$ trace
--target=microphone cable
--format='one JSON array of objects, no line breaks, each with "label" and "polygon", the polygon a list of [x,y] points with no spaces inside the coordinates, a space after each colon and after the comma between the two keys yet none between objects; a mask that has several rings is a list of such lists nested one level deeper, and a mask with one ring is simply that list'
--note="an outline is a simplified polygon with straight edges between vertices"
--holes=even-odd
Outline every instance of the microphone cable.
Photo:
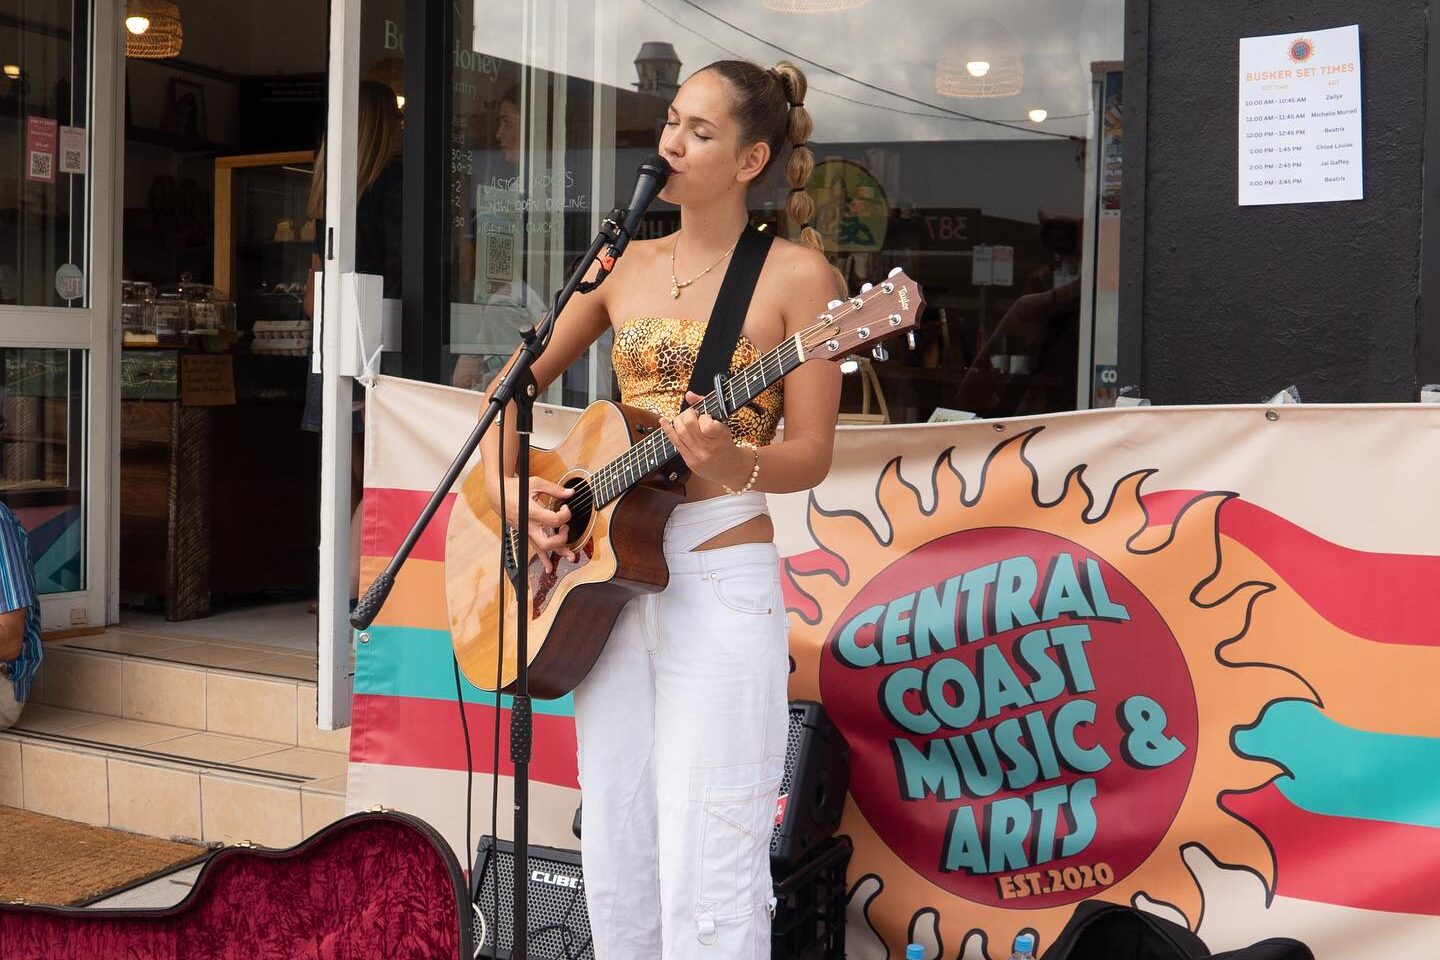
[{"label": "microphone cable", "polygon": [[[497,651],[493,716],[493,730],[491,792],[491,824],[492,856],[487,859],[487,869],[496,862],[496,873],[492,891],[492,914],[498,922],[500,915],[500,886],[498,870],[498,815],[501,742],[500,728],[503,719],[501,685],[504,657],[504,628],[506,609],[504,586],[508,519],[504,469],[506,417],[503,407],[495,420],[498,431],[498,448],[496,469],[500,472],[499,497],[500,542],[497,587],[497,600],[498,620],[496,638]],[[498,933],[492,940],[491,960],[498,958]],[[522,551],[516,562],[523,562],[526,551]]]}]

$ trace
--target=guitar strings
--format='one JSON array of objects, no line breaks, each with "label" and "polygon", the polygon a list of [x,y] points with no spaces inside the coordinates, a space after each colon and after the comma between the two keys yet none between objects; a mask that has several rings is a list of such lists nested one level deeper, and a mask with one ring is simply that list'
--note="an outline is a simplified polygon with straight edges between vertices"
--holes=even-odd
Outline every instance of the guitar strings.
[{"label": "guitar strings", "polygon": [[[598,487],[608,487],[611,482],[624,479],[627,472],[638,471],[640,476],[670,460],[678,454],[663,433],[655,432],[630,448],[618,458],[596,471],[591,482],[581,489],[572,500],[565,503],[581,507],[589,505],[593,498],[593,491]],[[781,373],[784,369],[784,349],[793,346],[794,336],[787,339],[754,365],[765,379],[772,373]],[[706,413],[715,416],[720,412],[713,406],[717,395],[712,391],[697,406]],[[734,406],[734,388],[739,383],[726,383],[727,406]],[[742,372],[733,379],[740,381],[755,379]],[[800,331],[801,337],[821,325]]]},{"label": "guitar strings", "polygon": [[[594,487],[607,485],[613,480],[623,479],[624,474],[632,470],[641,470],[640,476],[668,461],[677,455],[667,436],[657,431],[631,447],[624,453],[592,474],[592,481],[581,488],[571,500],[564,502],[573,510],[589,506],[594,501]],[[847,311],[832,313],[830,321],[820,320],[789,337],[763,357],[756,365],[763,376],[768,377],[773,362],[776,374],[784,370],[784,348],[794,345],[796,337],[803,338],[859,310],[846,300]],[[717,395],[713,391],[697,405],[705,412],[714,416],[716,412],[710,408]],[[723,388],[728,394],[727,405],[735,399],[731,382],[727,382]],[[742,371],[735,379],[744,379],[746,371]]]},{"label": "guitar strings", "polygon": [[[571,502],[580,508],[591,504],[593,487],[608,485],[612,480],[623,479],[625,471],[640,470],[640,476],[677,455],[668,438],[658,431],[631,447],[622,455],[596,472],[594,481],[582,489]],[[858,310],[847,301],[848,311],[843,313],[832,313],[830,321],[820,320],[789,337],[758,362],[761,374],[768,377],[772,362],[777,374],[784,371],[784,349],[793,346],[797,336],[802,338]],[[713,391],[698,405],[713,416],[717,412],[710,408],[716,397]],[[724,385],[732,401],[734,397],[732,382]],[[743,370],[734,380],[747,379]]]},{"label": "guitar strings", "polygon": [[[663,433],[656,433],[632,447],[624,454],[596,472],[596,476],[605,475],[602,484],[617,478],[613,474],[634,468],[642,470],[641,474],[671,459],[676,453]],[[758,363],[762,374],[767,376],[772,362],[777,373],[784,372],[784,349],[793,345],[796,337],[803,338],[858,310],[847,300],[848,312],[832,313],[830,321],[820,320],[787,338]],[[701,408],[714,415],[710,405],[715,396],[713,392],[702,401]],[[733,400],[733,387],[728,382],[726,388]],[[743,380],[746,371],[742,371],[736,380]],[[797,355],[796,360],[804,360]]]}]

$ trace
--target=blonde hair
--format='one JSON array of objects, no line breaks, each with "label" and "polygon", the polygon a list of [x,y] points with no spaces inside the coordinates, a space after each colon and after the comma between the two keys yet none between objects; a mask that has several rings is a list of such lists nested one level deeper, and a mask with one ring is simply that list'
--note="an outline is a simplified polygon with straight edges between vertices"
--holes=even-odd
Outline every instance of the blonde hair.
[{"label": "blonde hair", "polygon": [[[367,80],[361,82],[358,89],[357,172],[356,201],[374,184],[399,148],[402,133],[400,113],[394,92],[386,85],[377,81]],[[323,218],[325,209],[326,169],[326,146],[323,140],[316,154],[308,204],[308,216],[317,219]]]},{"label": "blonde hair", "polygon": [[[814,200],[805,190],[814,168],[814,157],[807,143],[813,131],[813,120],[804,103],[809,86],[803,71],[792,62],[782,61],[767,69],[746,60],[721,60],[708,65],[697,72],[715,71],[731,85],[734,115],[740,127],[743,140],[748,143],[766,142],[771,150],[766,169],[775,161],[784,145],[791,146],[785,165],[786,180],[790,190],[785,208],[788,221],[798,229],[800,244],[825,254],[823,238],[811,224],[815,213]],[[843,275],[832,265],[838,288],[843,296],[846,285]]]}]

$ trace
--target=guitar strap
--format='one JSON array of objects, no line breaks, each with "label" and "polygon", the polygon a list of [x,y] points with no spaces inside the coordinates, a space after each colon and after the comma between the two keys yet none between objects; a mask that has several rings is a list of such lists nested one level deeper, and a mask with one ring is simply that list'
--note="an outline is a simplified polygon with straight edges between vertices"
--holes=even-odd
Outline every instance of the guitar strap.
[{"label": "guitar strap", "polygon": [[715,375],[728,373],[753,293],[773,240],[770,234],[748,224],[738,242],[720,288],[697,355],[688,390],[703,396],[713,391]]}]

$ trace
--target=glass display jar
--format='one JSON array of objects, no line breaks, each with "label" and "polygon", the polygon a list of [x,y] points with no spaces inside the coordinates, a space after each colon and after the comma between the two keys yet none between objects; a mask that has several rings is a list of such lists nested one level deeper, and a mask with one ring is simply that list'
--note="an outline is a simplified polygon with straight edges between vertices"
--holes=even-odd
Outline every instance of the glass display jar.
[{"label": "glass display jar", "polygon": [[153,285],[141,282],[122,281],[121,321],[123,334],[134,337],[147,337],[155,333],[153,314],[155,297],[155,289]]}]

